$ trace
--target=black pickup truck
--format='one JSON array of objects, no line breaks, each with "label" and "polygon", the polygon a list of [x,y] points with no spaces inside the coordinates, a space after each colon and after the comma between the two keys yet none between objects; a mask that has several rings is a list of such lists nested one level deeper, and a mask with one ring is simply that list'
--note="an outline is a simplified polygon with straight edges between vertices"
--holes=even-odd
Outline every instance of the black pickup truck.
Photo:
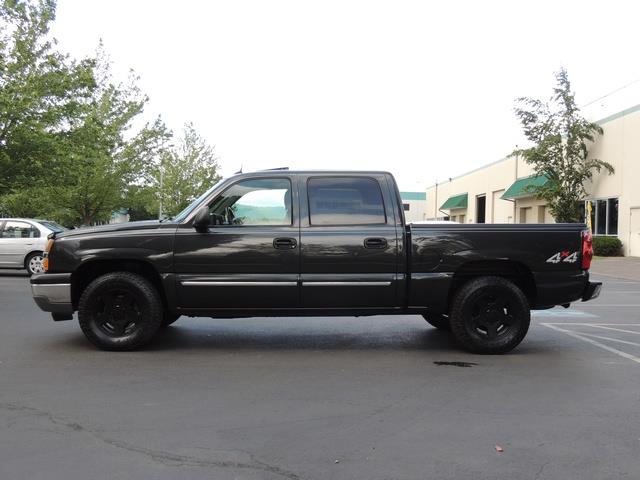
[{"label": "black pickup truck", "polygon": [[159,329],[176,321],[182,315],[220,318],[266,316],[420,314],[435,327],[450,331],[464,348],[479,353],[505,353],[521,343],[529,328],[530,311],[592,299],[599,294],[601,283],[590,282],[588,270],[592,256],[591,235],[584,224],[434,224],[406,225],[399,191],[392,175],[385,172],[324,172],[275,170],[236,175],[218,183],[174,218],[161,221],[135,222],[74,230],[51,235],[45,255],[45,273],[31,277],[32,295],[42,310],[52,312],[53,320],[69,320],[77,310],[79,323],[87,338],[99,348],[110,350],[132,350],[147,344]]}]

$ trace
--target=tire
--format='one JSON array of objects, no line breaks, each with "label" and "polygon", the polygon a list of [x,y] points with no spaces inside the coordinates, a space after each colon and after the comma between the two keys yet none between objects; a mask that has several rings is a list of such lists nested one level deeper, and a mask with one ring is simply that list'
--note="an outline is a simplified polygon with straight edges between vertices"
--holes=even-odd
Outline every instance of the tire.
[{"label": "tire", "polygon": [[90,283],[79,298],[78,313],[80,327],[89,341],[102,350],[117,351],[126,351],[139,349],[150,341],[162,325],[163,317],[163,305],[158,291],[147,279],[137,274],[126,272],[112,272],[99,277]]},{"label": "tire", "polygon": [[449,317],[443,314],[424,314],[423,316],[426,321],[431,325],[437,329],[444,331],[451,331],[451,327]]},{"label": "tire", "polygon": [[527,298],[519,288],[512,282],[500,277],[491,277],[487,276],[474,279],[465,284],[455,293],[450,312],[451,330],[458,343],[471,352],[483,354],[500,354],[508,352],[520,344],[526,335],[530,324],[530,308]]},{"label": "tire", "polygon": [[167,327],[171,325],[177,321],[180,317],[181,315],[171,313],[171,312],[165,310],[163,313],[163,318],[161,326],[163,328]]},{"label": "tire", "polygon": [[43,252],[32,252],[26,257],[25,262],[25,267],[27,271],[29,276],[36,274],[45,273],[43,265]]}]

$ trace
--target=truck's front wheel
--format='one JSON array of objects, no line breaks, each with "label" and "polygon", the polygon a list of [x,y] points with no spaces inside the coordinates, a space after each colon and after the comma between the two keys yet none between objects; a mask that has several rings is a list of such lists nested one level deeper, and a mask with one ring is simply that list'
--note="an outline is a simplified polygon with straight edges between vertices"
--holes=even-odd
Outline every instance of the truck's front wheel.
[{"label": "truck's front wheel", "polygon": [[141,276],[130,272],[112,272],[99,277],[89,284],[80,297],[78,308],[79,323],[84,334],[99,349],[119,351],[136,349],[148,343],[161,326],[163,319],[163,305],[158,291],[148,280]]},{"label": "truck's front wheel", "polygon": [[496,354],[505,353],[516,347],[524,338],[528,330],[530,322],[530,310],[528,300],[521,290],[512,282],[504,278],[487,276],[474,279],[466,283],[455,293],[450,313],[451,330],[457,341],[464,347],[472,352],[486,354]]}]

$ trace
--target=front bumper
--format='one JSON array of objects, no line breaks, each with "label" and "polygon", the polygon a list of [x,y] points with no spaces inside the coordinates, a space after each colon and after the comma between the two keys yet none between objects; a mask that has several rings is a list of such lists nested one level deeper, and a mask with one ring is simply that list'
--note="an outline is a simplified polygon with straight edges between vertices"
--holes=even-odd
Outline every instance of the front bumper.
[{"label": "front bumper", "polygon": [[30,282],[33,297],[35,302],[43,311],[58,314],[68,315],[73,314],[73,307],[71,297],[71,289],[70,274],[42,274],[40,275],[33,275]]},{"label": "front bumper", "polygon": [[591,300],[597,298],[600,294],[602,286],[602,282],[588,282],[587,286],[586,286],[582,296],[582,300],[583,302]]}]

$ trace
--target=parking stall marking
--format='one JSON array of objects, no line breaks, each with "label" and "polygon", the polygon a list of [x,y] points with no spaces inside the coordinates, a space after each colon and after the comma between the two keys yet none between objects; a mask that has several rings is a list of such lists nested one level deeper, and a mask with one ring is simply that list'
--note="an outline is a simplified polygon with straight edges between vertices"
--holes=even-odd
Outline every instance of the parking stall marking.
[{"label": "parking stall marking", "polygon": [[533,311],[532,313],[534,317],[550,317],[554,318],[558,317],[569,318],[599,318],[598,316],[592,313],[580,311],[580,310],[553,309],[552,309],[547,310],[543,310]]},{"label": "parking stall marking", "polygon": [[628,345],[640,347],[640,343],[633,342],[625,340],[616,339],[616,338],[609,337],[598,335],[581,332],[580,335],[582,335],[587,337],[600,339]]},{"label": "parking stall marking", "polygon": [[[584,326],[588,326],[590,327],[608,330],[616,331],[624,333],[629,333],[637,335],[640,335],[640,332],[631,330],[616,328],[612,328],[612,327],[600,324],[584,324]],[[625,326],[640,326],[637,324],[628,324]],[[611,324],[606,324],[609,325]]]},{"label": "parking stall marking", "polygon": [[[585,335],[589,334],[578,333],[556,326],[560,324],[546,323],[542,323],[540,324],[546,327],[555,330],[577,339],[593,345],[614,354],[640,364],[640,358],[636,356],[609,346]],[[593,324],[583,323],[581,324],[569,323],[563,323],[559,325],[597,326]],[[630,326],[640,326],[640,324],[624,324]],[[639,332],[631,332],[635,334]]]}]

